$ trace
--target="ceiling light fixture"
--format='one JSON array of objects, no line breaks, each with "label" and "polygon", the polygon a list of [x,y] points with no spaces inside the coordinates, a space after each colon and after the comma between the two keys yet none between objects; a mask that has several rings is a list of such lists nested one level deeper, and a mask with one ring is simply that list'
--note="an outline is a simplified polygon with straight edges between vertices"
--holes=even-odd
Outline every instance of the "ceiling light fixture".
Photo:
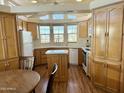
[{"label": "ceiling light fixture", "polygon": [[82,2],[82,0],[75,0],[78,2]]},{"label": "ceiling light fixture", "polygon": [[37,3],[39,1],[36,0],[32,0],[32,3]]}]

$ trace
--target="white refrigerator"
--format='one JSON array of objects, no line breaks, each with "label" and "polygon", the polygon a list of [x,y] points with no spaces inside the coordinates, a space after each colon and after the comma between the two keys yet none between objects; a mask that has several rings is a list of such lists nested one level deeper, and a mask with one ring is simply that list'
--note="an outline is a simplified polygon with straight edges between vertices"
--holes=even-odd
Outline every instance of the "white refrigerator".
[{"label": "white refrigerator", "polygon": [[20,40],[20,44],[21,56],[23,59],[21,62],[21,68],[24,69],[32,69],[34,64],[33,50],[33,46],[32,33],[28,31],[19,31]]}]

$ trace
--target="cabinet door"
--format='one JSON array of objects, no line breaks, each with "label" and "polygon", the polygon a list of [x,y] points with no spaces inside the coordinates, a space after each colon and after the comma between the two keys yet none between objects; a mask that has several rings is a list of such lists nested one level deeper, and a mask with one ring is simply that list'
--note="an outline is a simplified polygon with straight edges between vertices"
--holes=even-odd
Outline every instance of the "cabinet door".
[{"label": "cabinet door", "polygon": [[113,91],[117,93],[119,93],[120,87],[120,74],[121,70],[120,69],[120,65],[116,65],[108,64],[107,69],[107,87],[108,89]]},{"label": "cabinet door", "polygon": [[42,63],[41,60],[40,56],[41,58],[41,53],[39,49],[35,50],[34,50],[35,62],[35,66],[38,65],[40,65]]},{"label": "cabinet door", "polygon": [[123,55],[121,56],[123,56],[122,60],[123,59],[122,64],[122,68],[121,71],[122,69],[121,74],[121,93],[124,93],[124,87],[123,89],[124,85],[124,31],[123,34]]},{"label": "cabinet door", "polygon": [[32,34],[33,39],[37,39],[37,24],[35,23],[28,22],[27,25],[27,30],[33,33]]},{"label": "cabinet door", "polygon": [[12,70],[19,69],[19,59],[17,57],[16,59],[12,59],[7,61],[7,65],[6,70]]},{"label": "cabinet door", "polygon": [[119,7],[112,8],[109,13],[110,13],[109,15],[109,19],[108,23],[109,21],[109,26],[108,31],[109,29],[108,40],[108,54],[107,52],[108,56],[108,60],[109,59],[117,61],[120,61],[121,60],[122,46],[121,48],[122,44],[121,46],[122,42],[122,29],[123,15],[123,7],[119,6]]},{"label": "cabinet door", "polygon": [[60,65],[60,80],[67,81],[68,79],[68,55],[61,55],[61,57],[60,62],[61,60]]},{"label": "cabinet door", "polygon": [[96,13],[95,12],[94,19],[94,31],[95,45],[95,49],[94,54],[95,52],[95,57],[104,58],[106,54],[105,49],[106,51],[106,29],[107,23],[106,25],[107,21],[107,13],[106,12],[101,10],[102,11],[100,11]]},{"label": "cabinet door", "polygon": [[106,67],[104,63],[98,62],[94,62],[93,75],[93,80],[95,84],[101,86],[101,87],[105,87],[106,83]]},{"label": "cabinet door", "polygon": [[93,79],[93,66],[94,68],[93,56],[90,51],[88,59],[89,64],[88,62],[88,74],[91,79]]},{"label": "cabinet door", "polygon": [[3,27],[3,20],[0,16],[0,60],[6,59],[5,58],[5,45],[4,47],[5,39],[5,35],[3,33],[4,28]]},{"label": "cabinet door", "polygon": [[78,65],[82,65],[83,61],[83,52],[82,48],[78,48]]},{"label": "cabinet door", "polygon": [[16,20],[15,22],[15,16],[13,16],[9,15],[5,17],[4,20],[4,24],[5,30],[7,41],[6,40],[7,46],[6,45],[7,48],[7,53],[8,51],[7,55],[9,59],[10,58],[18,57],[17,47],[17,43],[16,30],[16,22],[15,24]]},{"label": "cabinet door", "polygon": [[87,38],[88,34],[88,22],[86,21],[79,23],[79,37],[82,38]]},{"label": "cabinet door", "polygon": [[3,71],[5,71],[5,68],[6,64],[5,63],[7,62],[1,61],[0,62],[0,72]]}]

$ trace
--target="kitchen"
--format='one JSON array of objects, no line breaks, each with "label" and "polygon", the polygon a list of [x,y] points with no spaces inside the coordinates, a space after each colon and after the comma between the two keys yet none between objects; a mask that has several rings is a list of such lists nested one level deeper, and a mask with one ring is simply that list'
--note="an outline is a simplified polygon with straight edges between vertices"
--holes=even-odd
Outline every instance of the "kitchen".
[{"label": "kitchen", "polygon": [[39,93],[124,93],[124,36],[123,26],[124,8],[124,4],[123,0],[104,0],[104,2],[100,0],[30,0],[0,0],[0,64],[0,73],[1,77],[0,82],[0,93]]}]

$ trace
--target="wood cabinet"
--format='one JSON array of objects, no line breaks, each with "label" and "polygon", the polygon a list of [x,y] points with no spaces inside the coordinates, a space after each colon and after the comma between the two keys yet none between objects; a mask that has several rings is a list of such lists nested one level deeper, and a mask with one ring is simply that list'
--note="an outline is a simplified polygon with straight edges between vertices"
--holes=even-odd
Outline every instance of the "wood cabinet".
[{"label": "wood cabinet", "polygon": [[[65,49],[68,50],[68,48],[39,48],[39,49],[34,49],[34,55],[36,57],[36,60],[35,60],[35,66],[42,65],[42,64],[47,64],[47,55],[45,54],[47,50],[53,50],[54,49],[54,50]],[[69,67],[69,61],[68,61],[68,67]],[[68,59],[68,60],[70,60]]]},{"label": "wood cabinet", "polygon": [[94,61],[94,66],[93,64],[94,67],[93,72],[94,70],[93,74],[94,72],[93,76],[94,75],[93,77],[94,83],[100,86],[101,87],[105,87],[106,83],[106,72],[105,63],[96,61]]},{"label": "wood cabinet", "polygon": [[106,26],[107,18],[107,14],[105,10],[101,10],[101,11],[96,12],[94,16],[94,35],[95,43],[94,41],[95,46],[94,44],[95,48],[94,47],[95,51],[94,50],[95,57],[100,58],[104,58],[106,55],[106,51],[105,53],[106,49],[106,39],[105,35],[106,31],[106,28],[107,24]]},{"label": "wood cabinet", "polygon": [[94,21],[93,19],[94,27],[94,35],[93,46],[94,64],[93,62],[94,67],[92,68],[93,70],[93,80],[94,84],[95,84],[102,87],[103,88],[108,91],[114,92],[116,93],[120,93],[120,85],[123,80],[121,81],[120,81],[122,70],[121,71],[122,66],[121,64],[123,57],[122,53],[123,39],[122,40],[123,36],[123,11],[124,9],[123,4],[115,4],[117,5],[108,6],[103,8],[97,9],[93,11],[93,15]]},{"label": "wood cabinet", "polygon": [[17,65],[14,65],[19,62],[18,49],[17,39],[16,20],[16,16],[13,14],[1,13],[0,16],[0,71],[7,70],[7,68],[11,66],[9,62],[9,60],[14,59],[18,58],[17,59],[14,63],[13,61],[13,65],[16,66],[17,66],[18,69],[19,65],[18,63],[18,67]]},{"label": "wood cabinet", "polygon": [[4,18],[0,17],[0,53],[1,51],[0,56],[0,60],[6,59],[5,58],[5,45],[4,47],[5,41],[5,34],[3,32],[4,28],[3,27],[3,19]]},{"label": "wood cabinet", "polygon": [[88,37],[88,22],[86,21],[82,22],[80,22],[79,25],[79,38],[84,38]]},{"label": "wood cabinet", "polygon": [[88,58],[88,75],[92,81],[93,78],[93,75],[94,63],[92,52],[90,50]]},{"label": "wood cabinet", "polygon": [[[121,93],[124,93],[124,30],[123,30],[123,46],[122,46],[123,52],[122,52],[122,56],[123,56],[122,58],[122,64],[121,63],[122,67],[121,67],[121,84],[120,84],[120,87],[121,87]],[[124,26],[124,25],[123,25]],[[124,29],[124,28],[123,29]]]},{"label": "wood cabinet", "polygon": [[47,48],[42,48],[40,49],[35,49],[34,52],[34,56],[36,57],[35,66],[43,64],[46,64],[47,62],[47,55],[45,53],[47,50]]},{"label": "wood cabinet", "polygon": [[119,93],[120,89],[120,84],[119,86],[120,82],[120,71],[121,69],[119,64],[112,64],[103,62],[95,61],[93,67],[94,65],[93,74],[93,80],[95,85],[99,86],[108,91],[112,92]]},{"label": "wood cabinet", "polygon": [[107,58],[111,60],[120,61],[121,61],[122,53],[122,33],[123,29],[122,31],[123,16],[123,6],[119,6],[121,5],[114,7],[113,7],[109,9],[108,26],[109,24],[108,28],[107,37],[108,44],[107,49]]},{"label": "wood cabinet", "polygon": [[63,82],[67,82],[68,80],[68,55],[66,54],[47,54],[48,70],[49,74],[51,73],[52,69],[54,63],[58,64],[58,69],[55,77],[55,81]]},{"label": "wood cabinet", "polygon": [[17,43],[16,30],[17,32],[16,27],[16,23],[15,16],[11,15],[10,15],[6,17],[5,16],[4,21],[5,35],[6,42],[7,54],[7,58],[11,58],[18,57],[17,47]]},{"label": "wood cabinet", "polygon": [[107,89],[111,90],[117,93],[120,91],[120,74],[121,70],[120,65],[108,64],[107,63],[107,68],[106,81],[106,85]]},{"label": "wood cabinet", "polygon": [[83,61],[83,52],[82,48],[78,48],[78,65],[82,65]]},{"label": "wood cabinet", "polygon": [[122,42],[122,26],[123,20],[122,22],[123,18],[123,6],[119,5],[112,7],[106,9],[106,8],[101,9],[97,11],[97,9],[94,13],[94,34],[95,44],[94,42],[95,46],[95,53],[94,51],[95,57],[99,58],[103,58],[111,60],[118,61],[120,62],[121,60]]},{"label": "wood cabinet", "polygon": [[18,60],[20,59],[16,58],[13,58],[15,59],[11,59],[7,61],[7,65],[6,70],[14,70],[19,68],[19,64]]},{"label": "wood cabinet", "polygon": [[37,28],[38,24],[29,22],[27,24],[27,30],[33,33],[32,34],[33,39],[37,39]]}]

